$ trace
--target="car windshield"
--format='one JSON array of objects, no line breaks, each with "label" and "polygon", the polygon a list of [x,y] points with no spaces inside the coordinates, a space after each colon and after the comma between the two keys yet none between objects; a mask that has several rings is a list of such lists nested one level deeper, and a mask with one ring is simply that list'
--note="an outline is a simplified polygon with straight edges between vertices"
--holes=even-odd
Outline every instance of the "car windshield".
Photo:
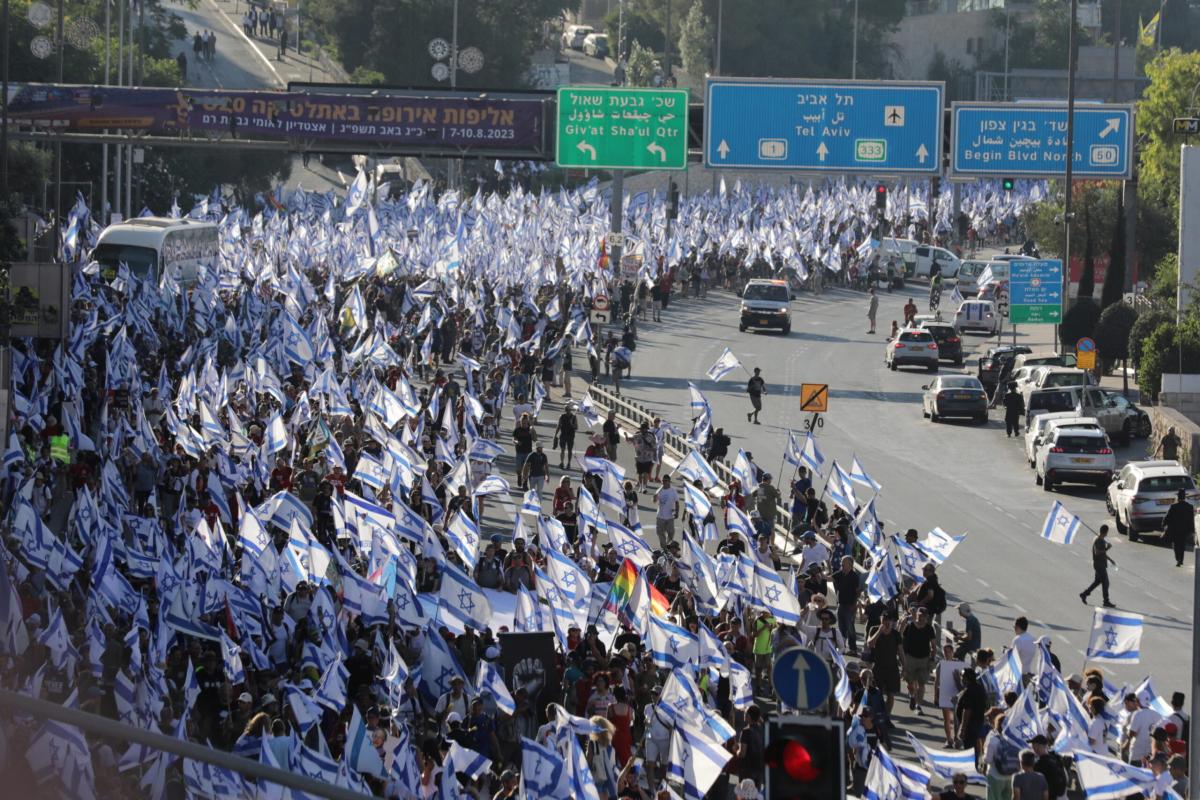
[{"label": "car windshield", "polygon": [[1043,387],[1052,387],[1082,385],[1086,379],[1085,373],[1058,373],[1048,374],[1043,381]]},{"label": "car windshield", "polygon": [[902,332],[899,336],[899,341],[906,342],[928,342],[932,340],[932,336],[925,332]]},{"label": "car windshield", "polygon": [[607,45],[607,37],[602,35],[596,35],[592,37],[594,43],[600,45]]},{"label": "car windshield", "polygon": [[121,263],[125,263],[133,274],[137,277],[146,277],[152,274],[157,266],[157,253],[154,248],[122,244],[100,243],[92,253],[92,258],[105,268],[115,273]]},{"label": "car windshield", "polygon": [[786,287],[782,285],[772,284],[750,284],[745,289],[743,297],[748,300],[763,300],[785,302],[788,300],[788,296]]},{"label": "car windshield", "polygon": [[977,379],[969,376],[953,376],[951,377],[945,377],[941,379],[941,388],[954,388],[982,390],[982,386]]},{"label": "car windshield", "polygon": [[1068,452],[1093,452],[1102,449],[1106,446],[1104,438],[1100,436],[1068,435],[1059,435],[1055,442],[1056,446]]},{"label": "car windshield", "polygon": [[964,262],[961,266],[959,272],[960,277],[975,277],[979,275],[983,269],[983,265],[977,262]]},{"label": "car windshield", "polygon": [[1116,408],[1124,410],[1128,408],[1131,404],[1129,400],[1122,395],[1105,393],[1105,397],[1106,401],[1112,403]]},{"label": "car windshield", "polygon": [[931,333],[938,340],[954,337],[957,333],[954,327],[945,325],[936,326],[926,325],[925,329]]},{"label": "car windshield", "polygon": [[1143,478],[1139,484],[1138,491],[1153,492],[1161,492],[1176,491],[1180,489],[1190,490],[1194,488],[1194,484],[1191,478],[1185,475],[1170,475]]}]

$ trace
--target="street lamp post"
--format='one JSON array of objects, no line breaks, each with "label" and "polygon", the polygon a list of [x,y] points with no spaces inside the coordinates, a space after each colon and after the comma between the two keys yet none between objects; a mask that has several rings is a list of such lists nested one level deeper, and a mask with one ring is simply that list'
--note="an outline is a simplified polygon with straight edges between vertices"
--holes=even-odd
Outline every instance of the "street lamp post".
[{"label": "street lamp post", "polygon": [[[1076,43],[1078,0],[1071,0],[1070,9],[1068,52],[1066,148],[1064,220],[1065,243],[1064,248],[1064,262],[1062,292],[1064,314],[1070,309],[1071,229],[1073,213],[1073,167],[1075,91]],[[1056,336],[1058,349],[1061,353],[1064,347],[1060,336]],[[1060,332],[1061,325],[1055,334]]]},{"label": "street lamp post", "polygon": [[716,24],[714,64],[714,68],[713,75],[721,75],[721,51],[722,35],[723,13],[723,0],[718,0],[718,4]]},{"label": "street lamp post", "polygon": [[857,75],[858,32],[859,24],[859,0],[854,0],[853,9],[853,23],[852,46],[852,70],[851,79],[856,79]]}]

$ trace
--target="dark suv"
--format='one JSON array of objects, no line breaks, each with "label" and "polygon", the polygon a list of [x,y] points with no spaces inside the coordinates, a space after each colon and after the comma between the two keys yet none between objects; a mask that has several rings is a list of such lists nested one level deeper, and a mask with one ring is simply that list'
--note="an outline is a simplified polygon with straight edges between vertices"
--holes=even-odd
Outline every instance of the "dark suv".
[{"label": "dark suv", "polygon": [[939,359],[943,361],[951,361],[956,366],[963,366],[963,355],[962,342],[957,329],[954,325],[946,323],[930,322],[925,322],[920,326],[931,333],[938,345]]},{"label": "dark suv", "polygon": [[978,373],[977,377],[987,387],[995,387],[1001,375],[1007,367],[1011,367],[1011,362],[1017,355],[1032,352],[1031,348],[1023,345],[999,345],[988,349],[985,355],[979,359]]}]

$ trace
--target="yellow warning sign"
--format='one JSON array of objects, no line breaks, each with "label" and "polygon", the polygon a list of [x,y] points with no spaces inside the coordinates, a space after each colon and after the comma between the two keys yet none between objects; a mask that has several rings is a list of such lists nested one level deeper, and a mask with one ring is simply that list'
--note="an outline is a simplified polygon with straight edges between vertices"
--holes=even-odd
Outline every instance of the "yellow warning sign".
[{"label": "yellow warning sign", "polygon": [[800,407],[803,412],[826,412],[828,405],[828,384],[812,384],[806,383],[801,385],[800,398]]}]

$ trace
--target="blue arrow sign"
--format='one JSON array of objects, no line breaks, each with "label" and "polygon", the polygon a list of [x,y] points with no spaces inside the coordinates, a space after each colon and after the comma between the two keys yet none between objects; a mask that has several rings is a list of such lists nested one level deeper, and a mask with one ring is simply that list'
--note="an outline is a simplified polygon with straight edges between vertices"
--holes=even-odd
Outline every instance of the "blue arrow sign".
[{"label": "blue arrow sign", "polygon": [[[951,149],[951,171],[966,176],[1026,176],[1055,178],[1065,176],[1067,112],[1065,104],[1043,103],[955,103],[953,107],[953,133]],[[1075,107],[1073,139],[1073,177],[1131,178],[1134,125],[1132,105],[1086,105]]]},{"label": "blue arrow sign", "polygon": [[1015,260],[1010,263],[1010,302],[1014,305],[1061,305],[1062,279],[1062,260],[1053,260]]},{"label": "blue arrow sign", "polygon": [[876,174],[939,174],[941,166],[943,83],[779,80],[709,78],[706,88],[705,131],[705,164],[710,167],[801,170],[833,172],[864,172]]},{"label": "blue arrow sign", "polygon": [[772,672],[773,683],[777,694],[784,705],[801,710],[816,710],[829,700],[833,688],[833,678],[831,670],[825,660],[812,651],[802,647],[791,647],[779,653],[775,659]]}]

